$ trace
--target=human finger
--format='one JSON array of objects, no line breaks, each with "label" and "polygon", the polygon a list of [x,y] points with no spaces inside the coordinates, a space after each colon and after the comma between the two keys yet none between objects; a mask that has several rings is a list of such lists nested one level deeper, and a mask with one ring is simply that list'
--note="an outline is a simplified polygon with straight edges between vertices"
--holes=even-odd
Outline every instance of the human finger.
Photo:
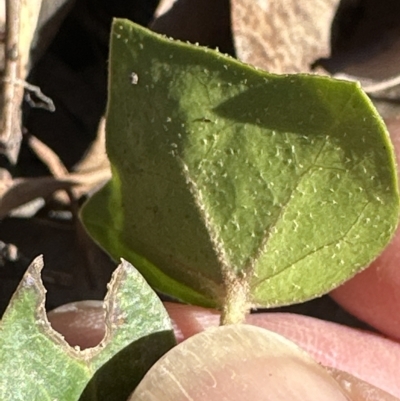
[{"label": "human finger", "polygon": [[[392,241],[379,257],[365,270],[335,290],[330,294],[342,307],[361,320],[366,322],[388,336],[400,341],[400,271],[399,267],[400,263],[400,227],[399,227]],[[400,119],[394,119],[386,121],[388,127],[398,160],[400,160]]]}]

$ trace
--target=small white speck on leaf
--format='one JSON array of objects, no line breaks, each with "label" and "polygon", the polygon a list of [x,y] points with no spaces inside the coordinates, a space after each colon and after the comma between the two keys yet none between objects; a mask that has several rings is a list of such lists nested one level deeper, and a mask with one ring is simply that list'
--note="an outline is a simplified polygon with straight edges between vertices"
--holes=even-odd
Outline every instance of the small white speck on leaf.
[{"label": "small white speck on leaf", "polygon": [[134,72],[133,71],[130,75],[130,78],[131,84],[135,85],[138,84],[138,75]]}]

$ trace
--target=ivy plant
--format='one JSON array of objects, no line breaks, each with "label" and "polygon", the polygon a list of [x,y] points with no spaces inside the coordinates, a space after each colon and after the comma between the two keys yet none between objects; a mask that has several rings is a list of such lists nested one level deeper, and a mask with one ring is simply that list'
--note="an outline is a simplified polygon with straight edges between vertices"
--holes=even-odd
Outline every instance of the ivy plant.
[{"label": "ivy plant", "polygon": [[393,148],[383,122],[359,84],[311,75],[277,76],[251,67],[213,50],[171,40],[125,20],[115,20],[112,30],[106,134],[108,155],[112,166],[113,179],[87,203],[82,212],[83,223],[95,240],[115,258],[124,257],[136,266],[151,285],[159,291],[189,303],[220,308],[223,322],[239,322],[250,308],[278,306],[302,301],[324,294],[367,266],[390,240],[398,221],[399,201]]}]

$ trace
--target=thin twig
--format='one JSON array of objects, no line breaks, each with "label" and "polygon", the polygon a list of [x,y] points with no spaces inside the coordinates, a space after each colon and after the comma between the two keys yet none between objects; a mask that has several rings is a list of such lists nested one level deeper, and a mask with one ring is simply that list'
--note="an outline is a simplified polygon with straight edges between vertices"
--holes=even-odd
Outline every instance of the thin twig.
[{"label": "thin twig", "polygon": [[[1,112],[1,123],[0,140],[4,145],[8,143],[13,132],[13,124],[15,116],[15,107],[16,87],[14,83],[18,77],[18,63],[20,58],[18,45],[20,29],[20,22],[21,0],[6,0],[6,29],[5,52],[5,68],[4,72],[5,76],[3,90],[4,103]],[[17,104],[19,109],[19,101]]]},{"label": "thin twig", "polygon": [[[17,85],[21,86],[28,91],[35,94],[38,99],[43,102],[45,106],[39,106],[53,113],[56,109],[54,103],[51,98],[45,95],[38,86],[30,84],[27,82],[21,79],[16,78],[13,82],[14,85]],[[32,107],[38,107],[32,99],[31,99],[27,101],[31,106]],[[6,76],[3,80],[3,82],[11,82]]]},{"label": "thin twig", "polygon": [[[56,178],[60,179],[64,179],[68,177],[69,173],[67,169],[61,160],[55,152],[43,142],[33,135],[29,133],[27,136],[28,143],[30,147],[41,161],[47,166],[51,174]],[[63,197],[61,200],[65,202],[69,201],[71,210],[75,218],[78,212],[78,206],[75,198],[73,193],[71,189],[66,189],[65,192],[67,198]],[[64,195],[62,191],[60,195]]]},{"label": "thin twig", "polygon": [[29,133],[27,136],[28,143],[31,148],[39,158],[48,168],[50,172],[54,177],[62,179],[68,177],[69,173],[67,169],[57,154],[49,147],[35,136]]}]

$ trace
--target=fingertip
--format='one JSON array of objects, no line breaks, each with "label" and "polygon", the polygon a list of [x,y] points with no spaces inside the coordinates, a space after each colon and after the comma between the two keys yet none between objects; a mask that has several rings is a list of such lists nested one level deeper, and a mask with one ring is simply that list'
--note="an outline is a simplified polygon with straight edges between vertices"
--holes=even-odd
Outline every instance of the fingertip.
[{"label": "fingertip", "polygon": [[82,349],[94,347],[98,345],[104,337],[105,331],[105,315],[102,301],[91,301],[89,300],[70,303],[59,307],[53,310],[48,313],[48,319],[53,329],[62,334],[65,340],[72,346],[78,346]]},{"label": "fingertip", "polygon": [[325,368],[330,374],[338,383],[349,397],[353,401],[399,401],[397,398],[387,392],[376,387],[364,381],[359,379],[348,373],[332,368]]},{"label": "fingertip", "polygon": [[218,326],[220,317],[220,314],[215,310],[194,306],[184,305],[176,303],[165,302],[164,305],[172,321],[177,342],[179,343],[195,334],[200,332],[209,327]]}]

